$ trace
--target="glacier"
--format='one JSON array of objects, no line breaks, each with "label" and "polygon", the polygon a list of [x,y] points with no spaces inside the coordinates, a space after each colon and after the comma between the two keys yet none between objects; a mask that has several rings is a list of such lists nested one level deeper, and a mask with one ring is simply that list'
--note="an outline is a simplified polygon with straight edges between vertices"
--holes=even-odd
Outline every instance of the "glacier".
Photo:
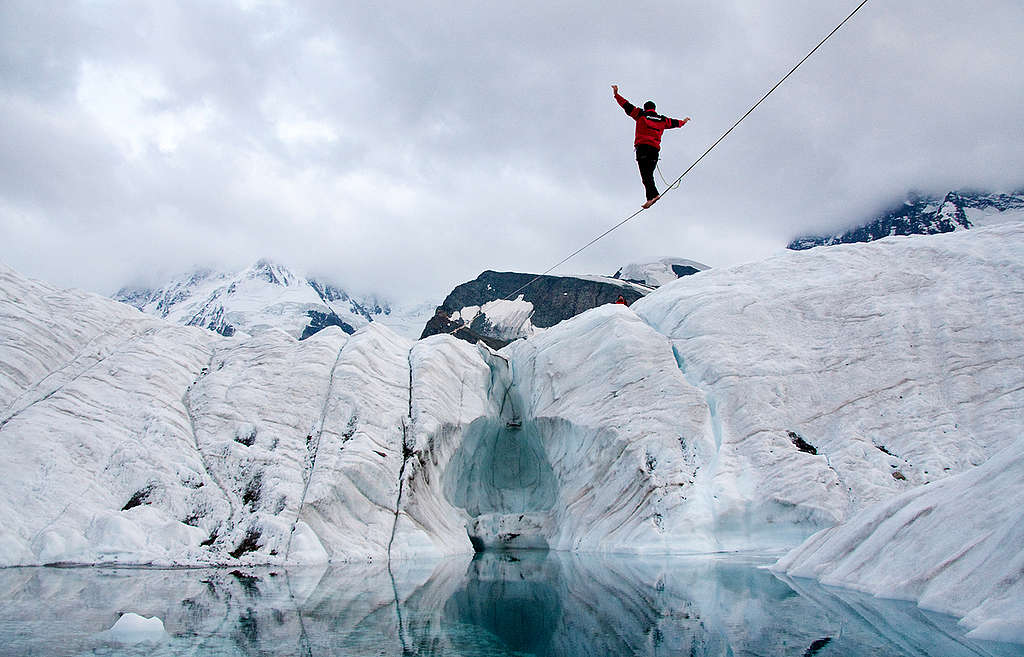
[{"label": "glacier", "polygon": [[1024,505],[1024,439],[1019,440],[976,468],[928,486],[917,487],[885,503],[865,509],[844,524],[821,531],[781,559],[772,569],[797,577],[812,577],[826,584],[851,588],[884,597],[915,600],[924,608],[962,617],[971,638],[1024,643],[1024,579],[1019,575],[1024,567],[1024,524],[1020,510]]},{"label": "glacier", "polygon": [[[497,350],[439,335],[413,342],[374,322],[349,335],[331,326],[302,341],[277,328],[229,337],[169,322],[96,295],[59,289],[0,266],[0,437],[6,456],[0,467],[0,566],[57,564],[240,565],[375,561],[444,556],[500,547],[607,553],[790,552],[776,568],[880,594],[913,599],[999,636],[1020,637],[1020,503],[1019,465],[1024,414],[1024,220],[969,231],[785,253],[751,265],[709,270],[666,284],[630,306],[600,306]],[[888,519],[912,514],[917,504],[961,531],[934,538],[926,526],[879,534]],[[956,546],[967,556],[949,566]]]}]

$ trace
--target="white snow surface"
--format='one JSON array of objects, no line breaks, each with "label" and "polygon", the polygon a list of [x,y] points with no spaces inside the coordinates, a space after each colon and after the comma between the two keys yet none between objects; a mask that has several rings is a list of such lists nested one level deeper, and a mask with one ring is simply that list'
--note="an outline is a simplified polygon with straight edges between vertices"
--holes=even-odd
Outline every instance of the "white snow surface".
[{"label": "white snow surface", "polygon": [[468,306],[452,314],[452,321],[461,321],[470,326],[479,317],[484,321],[487,334],[501,340],[510,341],[525,337],[529,337],[542,330],[534,326],[531,321],[534,311],[533,303],[524,300],[523,295],[519,295],[515,300],[507,300],[501,299],[489,301],[481,306]]},{"label": "white snow surface", "polygon": [[1010,224],[1024,221],[1024,210],[1010,210],[1002,211],[992,208],[986,210],[974,208],[965,208],[965,214],[974,227],[982,227],[1003,224]]},{"label": "white snow surface", "polygon": [[1024,643],[1024,510],[1024,437],[978,467],[930,485],[914,488],[884,503],[867,508],[842,525],[819,532],[781,559],[773,568],[793,576],[816,578],[826,584],[852,588],[885,597],[915,600],[924,608],[963,617],[963,624],[974,629],[967,635],[973,638]]},{"label": "white snow surface", "polygon": [[[663,288],[633,305],[635,312],[672,341],[681,370],[704,394],[712,414],[717,453],[712,473],[737,488],[716,502],[720,519],[730,516],[743,523],[751,521],[749,503],[771,505],[828,525],[846,518],[852,512],[907,488],[937,480],[980,464],[1022,434],[1024,394],[1024,333],[1019,318],[1024,308],[1024,224],[916,239],[890,238],[871,243],[785,254],[756,264],[708,272]],[[793,433],[817,449],[817,455],[794,451]]]},{"label": "white snow surface", "polygon": [[389,328],[399,335],[411,340],[419,339],[430,319],[434,317],[439,301],[403,304],[391,304],[389,308],[390,312],[374,315],[374,322]]},{"label": "white snow surface", "polygon": [[643,294],[648,294],[651,290],[651,286],[636,283],[608,276],[581,274],[576,274],[571,277],[583,280],[587,280],[609,284],[620,288],[627,289]]},{"label": "white snow surface", "polygon": [[[467,553],[476,545],[642,553],[791,549],[812,534],[849,520],[854,529],[919,495],[962,536],[963,565],[946,566],[955,536],[934,539],[916,526],[870,543],[879,555],[902,550],[902,590],[872,567],[841,570],[844,585],[921,600],[924,605],[969,616],[977,631],[1013,637],[1019,600],[1021,544],[1011,525],[964,518],[987,503],[1001,480],[1008,501],[1021,494],[1019,457],[1024,426],[1024,222],[960,232],[786,253],[756,264],[706,272],[664,286],[628,308],[609,303],[494,352],[441,334],[415,343],[374,322],[349,337],[333,326],[302,342],[278,329],[230,338],[161,320],[104,298],[29,280],[0,266],[0,435],[6,456],[0,466],[0,566],[58,563],[206,564],[313,563]],[[838,527],[837,565],[871,536]],[[791,572],[818,573],[817,551],[802,550],[786,562]],[[980,580],[999,574],[997,588]]]},{"label": "white snow surface", "polygon": [[695,261],[677,257],[663,257],[643,260],[622,266],[619,270],[619,277],[624,280],[631,281],[638,281],[647,286],[654,287],[659,287],[680,278],[673,269],[673,265],[704,271],[711,268],[709,266]]}]

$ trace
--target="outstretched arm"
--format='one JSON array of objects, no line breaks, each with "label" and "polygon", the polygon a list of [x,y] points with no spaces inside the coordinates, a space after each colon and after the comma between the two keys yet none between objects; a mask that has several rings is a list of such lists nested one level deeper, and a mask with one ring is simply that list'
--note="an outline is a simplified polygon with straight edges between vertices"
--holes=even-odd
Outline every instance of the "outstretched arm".
[{"label": "outstretched arm", "polygon": [[691,119],[689,116],[681,120],[670,118],[667,128],[677,128],[681,127],[690,121]]},{"label": "outstretched arm", "polygon": [[611,85],[612,87],[614,98],[623,109],[627,115],[635,119],[641,114],[640,110],[633,105],[618,93],[618,85]]}]

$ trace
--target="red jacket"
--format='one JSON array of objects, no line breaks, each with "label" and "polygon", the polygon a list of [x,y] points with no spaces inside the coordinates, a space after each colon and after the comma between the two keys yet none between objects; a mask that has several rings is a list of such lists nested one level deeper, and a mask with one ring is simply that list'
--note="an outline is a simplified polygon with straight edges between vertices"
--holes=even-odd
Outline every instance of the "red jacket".
[{"label": "red jacket", "polygon": [[628,115],[636,121],[636,126],[634,146],[642,144],[648,145],[660,150],[662,133],[667,129],[682,127],[687,121],[665,117],[652,110],[643,110],[634,106],[616,92],[615,99]]}]

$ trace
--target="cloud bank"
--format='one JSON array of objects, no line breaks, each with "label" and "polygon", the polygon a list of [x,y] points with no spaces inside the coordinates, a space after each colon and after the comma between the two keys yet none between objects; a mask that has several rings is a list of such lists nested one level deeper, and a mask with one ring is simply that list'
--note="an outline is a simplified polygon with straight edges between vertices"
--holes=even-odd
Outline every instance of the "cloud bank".
[{"label": "cloud bank", "polygon": [[[635,209],[644,199],[632,152],[632,123],[611,99],[610,83],[636,103],[652,98],[667,116],[694,118],[689,126],[665,134],[661,165],[665,178],[674,179],[854,6],[853,2],[686,2],[655,12],[621,4],[597,8],[591,3],[307,2],[39,2],[11,0],[0,6],[0,260],[34,277],[108,293],[127,282],[145,282],[198,264],[242,267],[265,255],[360,289],[413,299],[438,296],[486,268],[541,272]],[[907,192],[973,187],[1009,190],[1024,187],[1024,86],[1019,83],[1019,62],[1024,61],[1024,6],[1012,1],[909,0],[901,3],[871,2],[685,179],[674,194],[557,271],[609,274],[625,262],[652,255],[678,255],[722,267],[775,252],[796,234],[840,228],[862,219]]]}]

